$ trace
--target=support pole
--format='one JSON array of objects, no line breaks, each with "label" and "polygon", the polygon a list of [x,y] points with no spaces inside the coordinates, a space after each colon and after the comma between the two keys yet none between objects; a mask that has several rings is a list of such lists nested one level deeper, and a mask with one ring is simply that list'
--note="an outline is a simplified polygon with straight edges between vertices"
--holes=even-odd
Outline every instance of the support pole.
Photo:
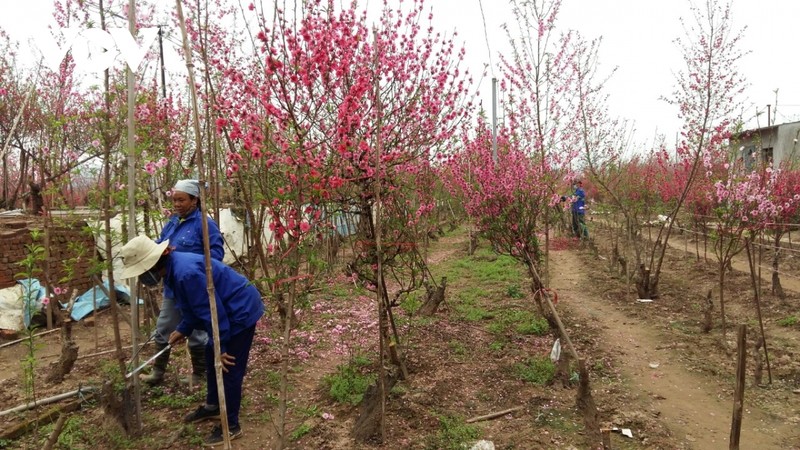
[{"label": "support pole", "polygon": [[195,161],[198,173],[201,209],[204,258],[206,270],[207,288],[212,326],[214,355],[214,364],[216,376],[222,433],[224,448],[227,450],[231,449],[223,376],[223,368],[221,360],[221,349],[217,307],[210,250],[207,211],[208,203],[205,182],[205,172],[202,148],[202,137],[199,119],[199,113],[197,89],[194,73],[194,67],[191,48],[189,44],[181,0],[176,0],[176,9],[182,36],[182,41],[189,81],[189,88],[191,101],[194,133],[196,149],[195,154]]},{"label": "support pole", "polygon": [[[127,188],[128,210],[128,240],[132,239],[137,236],[136,227],[136,153],[135,132],[136,80],[132,69],[127,65],[127,123],[127,142],[128,184]],[[138,348],[139,326],[137,279],[130,279],[128,283],[131,297],[131,347]],[[141,395],[139,377],[133,377],[132,381],[133,385],[134,409],[133,414],[137,429],[135,434],[138,434],[138,430],[141,426]],[[130,0],[128,10],[129,33],[136,39],[136,0]],[[133,366],[138,365],[138,354],[134,354]]]},{"label": "support pole", "polygon": [[737,339],[737,346],[738,350],[737,357],[736,382],[734,397],[734,404],[730,437],[729,450],[739,450],[740,435],[742,423],[742,416],[745,386],[746,364],[746,325],[742,324],[738,326]]}]

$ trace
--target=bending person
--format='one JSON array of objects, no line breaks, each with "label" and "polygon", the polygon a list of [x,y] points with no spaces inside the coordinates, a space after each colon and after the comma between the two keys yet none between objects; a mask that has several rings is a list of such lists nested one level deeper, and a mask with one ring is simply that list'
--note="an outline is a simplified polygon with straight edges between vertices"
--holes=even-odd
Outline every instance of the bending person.
[{"label": "bending person", "polygon": [[[173,189],[172,200],[174,213],[164,227],[156,243],[168,242],[175,251],[204,255],[203,247],[199,184],[197,180],[179,180]],[[154,339],[158,352],[167,346],[169,336],[176,328],[181,319],[181,312],[176,308],[174,293],[168,285],[164,284],[162,305],[156,324]],[[192,383],[199,383],[205,376],[206,370],[205,345],[209,338],[204,330],[197,330],[188,337],[188,344],[192,367]],[[214,219],[208,218],[208,229],[211,258],[222,262],[224,254],[223,238]],[[155,360],[154,367],[150,374],[142,377],[142,381],[150,385],[157,385],[163,382],[171,352],[167,350]]]},{"label": "bending person", "polygon": [[[137,236],[126,244],[120,251],[124,266],[123,278],[137,277],[145,285],[156,285],[161,279],[173,293],[182,318],[176,329],[169,337],[169,344],[175,345],[196,330],[203,330],[211,335],[212,325],[204,256],[173,251],[168,240],[157,244],[145,236]],[[223,263],[212,259],[213,281],[215,292],[225,395],[230,438],[235,439],[242,435],[239,416],[242,394],[242,387],[257,322],[263,314],[264,306],[260,294],[250,281]],[[213,365],[209,365],[206,372],[207,392],[206,402],[184,418],[185,423],[220,418],[216,375]],[[216,425],[203,445],[212,447],[223,444],[222,428]],[[209,341],[204,350],[207,360],[214,360],[213,342]]]}]

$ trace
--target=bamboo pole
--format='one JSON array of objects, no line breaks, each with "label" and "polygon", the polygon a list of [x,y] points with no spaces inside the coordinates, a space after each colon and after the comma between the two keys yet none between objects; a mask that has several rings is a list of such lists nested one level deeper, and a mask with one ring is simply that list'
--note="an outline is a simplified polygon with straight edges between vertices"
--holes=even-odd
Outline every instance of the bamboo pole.
[{"label": "bamboo pole", "polygon": [[472,423],[482,421],[490,420],[524,409],[523,405],[515,407],[480,416],[474,417],[466,420],[465,423]]},{"label": "bamboo pole", "polygon": [[[3,343],[0,347],[1,348],[7,347],[27,340],[29,339],[29,337],[25,337],[25,338],[16,339],[16,340],[5,343]],[[58,331],[60,331],[60,329],[51,329],[46,331],[44,331],[33,335],[30,337],[37,337],[49,334]]]},{"label": "bamboo pole", "polygon": [[82,387],[75,390],[31,402],[6,410],[0,412],[0,417],[13,413],[25,411],[35,407],[52,403],[68,398],[86,393],[92,393],[96,391],[93,387]]},{"label": "bamboo pole", "polygon": [[[127,66],[126,76],[127,80],[127,160],[128,166],[127,171],[128,184],[127,188],[128,212],[128,240],[132,239],[137,236],[136,227],[136,165],[135,138],[136,126],[135,122],[136,84],[135,76],[131,67]],[[131,347],[138,348],[139,326],[138,283],[136,279],[129,280],[131,300]],[[134,423],[136,427],[135,434],[139,434],[141,427],[141,394],[139,376],[132,377],[133,395],[133,411]],[[129,0],[128,11],[129,34],[136,40],[136,0]],[[138,366],[138,351],[134,356],[133,365]]]},{"label": "bamboo pole", "polygon": [[756,256],[752,250],[751,252],[751,245],[752,241],[748,238],[745,243],[751,275],[751,281],[754,291],[757,314],[761,336],[764,346],[764,351],[768,374],[769,384],[772,384],[771,366],[770,363],[764,326],[760,302],[760,289],[756,282],[756,273],[754,265]]},{"label": "bamboo pole", "polygon": [[209,302],[213,336],[214,359],[223,441],[225,450],[231,448],[224,387],[217,305],[213,280],[213,272],[210,251],[207,211],[208,206],[205,182],[205,172],[202,148],[202,136],[200,128],[197,89],[194,73],[194,65],[192,59],[192,52],[188,38],[181,0],[176,0],[176,9],[182,36],[182,40],[189,82],[196,150],[195,151],[195,160],[198,170],[198,175],[201,207],[203,244]]},{"label": "bamboo pole", "polygon": [[[380,428],[381,442],[385,442],[386,432],[385,421],[386,399],[386,373],[384,363],[384,351],[386,344],[384,340],[385,307],[384,298],[384,282],[382,269],[381,212],[381,179],[380,175],[381,165],[381,128],[380,113],[381,109],[380,100],[380,78],[378,74],[378,52],[376,48],[374,65],[375,77],[375,88],[376,126],[375,143],[376,163],[374,188],[375,192],[375,218],[373,219],[371,211],[368,220],[375,222],[374,233],[376,248],[377,269],[376,271],[377,287],[376,291],[377,295],[379,326],[379,379],[378,383],[380,400]],[[378,45],[378,34],[377,29],[373,29],[374,45]]]},{"label": "bamboo pole", "polygon": [[[113,259],[112,248],[112,233],[110,224],[111,210],[110,198],[111,180],[111,142],[108,133],[109,125],[108,121],[111,114],[111,100],[109,84],[109,72],[107,68],[104,72],[104,118],[105,126],[102,133],[104,151],[103,160],[103,173],[104,181],[102,205],[104,219],[105,241],[105,258],[108,263],[106,275],[110,286],[115,286],[112,263]],[[115,344],[120,373],[125,373],[125,365],[122,355],[121,336],[119,326],[119,315],[116,307],[116,290],[112,288],[107,294],[112,305],[111,309]],[[102,30],[106,31],[104,1],[99,0],[99,10]],[[94,275],[95,281],[99,278]]]}]

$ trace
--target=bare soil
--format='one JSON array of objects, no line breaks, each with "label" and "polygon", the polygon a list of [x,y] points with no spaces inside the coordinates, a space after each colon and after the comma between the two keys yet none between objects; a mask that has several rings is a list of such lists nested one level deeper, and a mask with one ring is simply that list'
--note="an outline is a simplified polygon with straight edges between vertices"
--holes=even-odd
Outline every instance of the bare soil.
[{"label": "bare soil", "polygon": [[[490,262],[484,254],[468,257],[466,233],[460,230],[433,242],[427,254],[434,275],[459,273],[460,279],[449,279],[446,300],[433,320],[406,316],[398,307],[401,345],[411,375],[393,388],[388,399],[385,442],[356,443],[351,436],[359,407],[332,402],[325,379],[358,350],[374,359],[366,370],[374,372],[377,337],[374,326],[374,296],[355,287],[350,280],[338,277],[313,294],[302,314],[291,357],[289,433],[297,433],[289,448],[304,449],[435,449],[442,417],[468,418],[517,407],[522,409],[497,419],[475,423],[481,438],[493,441],[498,449],[590,449],[575,402],[576,386],[542,385],[522,381],[514,368],[532,357],[547,357],[554,341],[551,335],[520,334],[513,329],[499,331],[491,325],[510,311],[535,311],[521,271],[510,269],[502,280],[486,280],[471,274],[471,269]],[[633,292],[602,258],[608,249],[593,250],[568,239],[555,238],[551,254],[550,283],[559,296],[558,308],[580,355],[587,360],[593,394],[604,427],[631,428],[633,439],[612,433],[612,449],[727,449],[733,403],[735,337],[732,327],[723,340],[716,308],[714,330],[709,334],[700,333],[701,305],[707,290],[716,287],[716,269],[677,249],[670,252],[659,300],[649,304],[637,303]],[[728,277],[728,324],[748,323],[749,367],[741,448],[800,449],[800,395],[792,392],[800,387],[798,328],[778,326],[777,321],[798,312],[799,299],[795,292],[782,302],[765,295],[764,316],[773,382],[753,385],[753,344],[758,332],[748,275],[735,272]],[[188,372],[188,356],[176,354],[165,387],[143,390],[143,438],[129,439],[103,416],[102,409],[91,403],[71,416],[80,418],[80,432],[72,431],[73,443],[56,448],[199,448],[200,439],[212,425],[183,426],[179,420],[203,399],[202,392],[178,384],[178,375]],[[259,327],[252,352],[241,416],[244,438],[232,442],[235,449],[268,449],[276,440],[280,329],[273,312]],[[115,364],[107,355],[80,359],[65,381],[51,387],[44,382],[49,362],[56,361],[60,347],[58,332],[36,340],[36,398],[46,397],[112,376]],[[27,350],[19,344],[0,349],[0,404],[4,410],[25,402],[21,366]],[[78,324],[73,328],[82,356],[95,351],[94,328]],[[110,313],[98,314],[99,350],[111,349]],[[41,448],[44,429],[36,439],[29,435],[5,444],[10,448]],[[466,318],[463,307],[467,298],[476,298],[473,308],[486,312],[486,316]],[[0,433],[30,414],[0,416]],[[522,299],[508,296],[511,284],[522,286]],[[129,327],[121,325],[126,342]],[[594,242],[605,242],[599,234]]]}]

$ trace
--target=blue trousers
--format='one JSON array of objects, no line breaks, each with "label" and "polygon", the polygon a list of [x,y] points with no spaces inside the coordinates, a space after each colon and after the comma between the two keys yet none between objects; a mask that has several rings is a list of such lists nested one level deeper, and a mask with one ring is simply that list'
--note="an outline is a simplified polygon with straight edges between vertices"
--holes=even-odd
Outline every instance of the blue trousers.
[{"label": "blue trousers", "polygon": [[[245,375],[250,351],[255,332],[255,325],[232,336],[227,346],[227,353],[235,358],[235,366],[227,366],[228,372],[223,374],[223,380],[228,422],[229,427],[233,427],[239,424],[239,412],[241,404],[243,379]],[[219,405],[217,383],[214,364],[208,363],[206,367],[207,373],[207,392],[206,405]],[[206,348],[206,361],[210,362],[214,360],[213,344],[210,340]]]},{"label": "blue trousers", "polygon": [[[170,334],[176,329],[182,318],[181,312],[176,306],[175,299],[164,297],[156,324],[156,330],[154,340],[159,344],[166,345]],[[190,349],[197,349],[204,348],[208,341],[208,335],[205,331],[199,330],[194,330],[188,338],[188,345]]]}]

